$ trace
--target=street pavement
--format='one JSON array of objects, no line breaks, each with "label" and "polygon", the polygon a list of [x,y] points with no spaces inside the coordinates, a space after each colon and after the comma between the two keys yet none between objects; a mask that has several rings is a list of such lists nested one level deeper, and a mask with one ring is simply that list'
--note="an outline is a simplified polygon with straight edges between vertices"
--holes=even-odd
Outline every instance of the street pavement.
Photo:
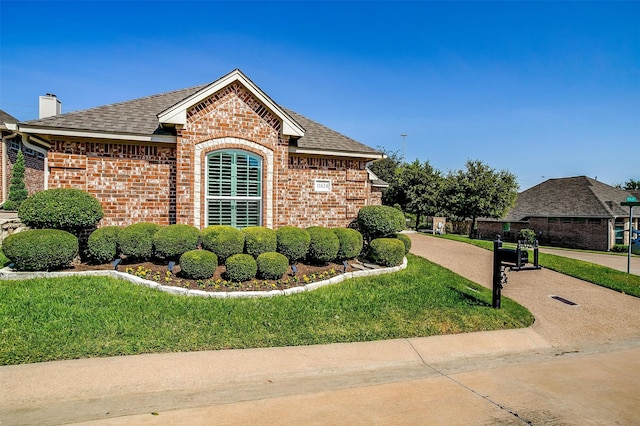
[{"label": "street pavement", "polygon": [[[502,294],[528,307],[537,318],[532,328],[347,344],[146,355],[64,361],[0,367],[0,425],[38,424],[173,425],[303,424],[410,425],[610,425],[640,424],[640,300],[546,270],[511,272]],[[461,243],[414,234],[412,251],[488,287],[491,283],[491,252]],[[556,294],[577,303],[569,306],[551,297]]]}]

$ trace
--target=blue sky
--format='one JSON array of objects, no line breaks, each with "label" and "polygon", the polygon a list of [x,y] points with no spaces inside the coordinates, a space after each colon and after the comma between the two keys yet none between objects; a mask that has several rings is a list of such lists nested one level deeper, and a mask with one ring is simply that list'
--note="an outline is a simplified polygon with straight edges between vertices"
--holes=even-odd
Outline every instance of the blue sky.
[{"label": "blue sky", "polygon": [[0,108],[22,120],[37,118],[37,96],[54,92],[62,101],[63,113],[211,82],[238,67],[277,102],[368,145],[402,153],[402,134],[406,133],[406,160],[429,160],[433,166],[445,172],[462,168],[467,159],[480,160],[499,170],[506,169],[517,175],[522,190],[549,178],[586,175],[612,185],[640,177],[640,2],[294,2],[218,2],[0,1]]}]

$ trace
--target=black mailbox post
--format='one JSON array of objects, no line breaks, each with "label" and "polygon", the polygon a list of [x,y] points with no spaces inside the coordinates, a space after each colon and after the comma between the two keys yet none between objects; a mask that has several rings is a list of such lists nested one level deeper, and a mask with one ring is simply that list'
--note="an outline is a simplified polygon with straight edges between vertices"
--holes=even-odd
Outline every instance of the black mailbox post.
[{"label": "black mailbox post", "polygon": [[534,254],[534,262],[533,267],[525,267],[529,260],[527,250],[523,248],[519,241],[516,249],[503,248],[499,234],[494,241],[493,279],[492,292],[492,307],[498,309],[501,307],[501,292],[503,282],[506,282],[506,273],[505,268],[508,266],[512,270],[518,271],[525,270],[534,270],[541,269],[538,263],[538,248],[537,241],[533,244]]}]

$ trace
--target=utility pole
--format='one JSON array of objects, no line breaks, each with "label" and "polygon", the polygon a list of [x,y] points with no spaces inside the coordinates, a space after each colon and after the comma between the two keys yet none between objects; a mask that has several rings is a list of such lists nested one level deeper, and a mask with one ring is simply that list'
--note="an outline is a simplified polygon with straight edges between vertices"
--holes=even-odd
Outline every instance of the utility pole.
[{"label": "utility pole", "polygon": [[404,133],[400,135],[403,139],[403,163],[406,163],[406,139],[407,135],[408,134]]}]

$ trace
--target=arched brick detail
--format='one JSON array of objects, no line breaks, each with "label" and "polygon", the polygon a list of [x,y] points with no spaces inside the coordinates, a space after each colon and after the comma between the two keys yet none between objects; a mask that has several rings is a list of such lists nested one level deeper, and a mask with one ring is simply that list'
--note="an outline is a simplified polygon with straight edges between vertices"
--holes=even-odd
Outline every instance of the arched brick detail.
[{"label": "arched brick detail", "polygon": [[263,159],[263,188],[262,192],[263,202],[263,225],[270,228],[274,227],[273,200],[274,172],[274,152],[266,147],[250,141],[233,137],[224,137],[203,142],[195,145],[195,151],[193,169],[194,194],[193,223],[200,228],[204,227],[204,190],[205,158],[208,153],[219,150],[228,149],[238,149],[254,153],[260,155]]}]

